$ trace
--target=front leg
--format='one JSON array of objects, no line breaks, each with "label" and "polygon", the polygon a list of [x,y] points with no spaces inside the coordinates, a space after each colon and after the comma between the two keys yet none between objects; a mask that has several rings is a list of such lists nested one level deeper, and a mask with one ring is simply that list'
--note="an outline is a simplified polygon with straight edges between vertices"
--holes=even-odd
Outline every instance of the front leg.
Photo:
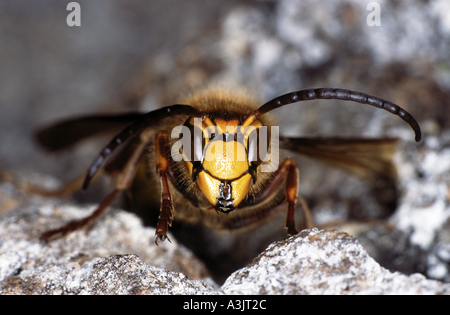
[{"label": "front leg", "polygon": [[[297,166],[294,160],[288,157],[283,163],[280,168],[280,173],[287,174],[286,183],[286,199],[288,202],[288,209],[285,223],[285,227],[288,231],[288,235],[291,236],[297,234],[298,232],[295,227],[295,207],[297,203],[298,198],[299,178],[299,171]],[[312,225],[310,213],[309,209],[301,197],[302,212],[303,216],[303,225],[307,227],[313,226]]]},{"label": "front leg", "polygon": [[305,228],[309,228],[313,227],[310,211],[305,200],[300,196],[298,195],[299,181],[299,173],[297,165],[293,159],[287,158],[280,166],[276,172],[274,177],[261,196],[261,201],[268,197],[276,192],[285,178],[285,190],[286,200],[288,203],[288,207],[285,224],[289,237],[298,233],[295,227],[295,207],[298,201],[302,208],[302,226]]},{"label": "front leg", "polygon": [[168,181],[169,163],[165,149],[167,146],[167,134],[164,132],[159,132],[156,136],[155,147],[156,145],[156,161],[157,159],[156,171],[160,179],[161,185],[161,207],[155,234],[155,242],[158,246],[158,241],[165,241],[166,239],[170,240],[167,235],[168,227],[171,226],[174,218],[173,200]]}]

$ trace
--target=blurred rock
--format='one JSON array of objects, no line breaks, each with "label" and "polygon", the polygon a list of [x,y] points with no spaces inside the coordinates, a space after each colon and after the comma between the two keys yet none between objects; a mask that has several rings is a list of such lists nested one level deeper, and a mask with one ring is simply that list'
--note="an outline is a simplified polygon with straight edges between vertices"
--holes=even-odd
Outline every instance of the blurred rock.
[{"label": "blurred rock", "polygon": [[433,279],[450,282],[450,261],[447,257],[447,249],[450,243],[450,152],[449,148],[450,140],[450,133],[446,131],[437,136],[429,133],[424,127],[424,139],[419,145],[407,138],[407,130],[396,129],[401,139],[395,158],[395,163],[398,173],[397,185],[401,193],[398,207],[393,215],[385,220],[362,223],[354,222],[346,222],[336,227],[356,237],[372,257],[384,267],[392,271],[399,271],[406,274],[419,273]]},{"label": "blurred rock", "polygon": [[[439,137],[427,134],[421,146],[412,146],[404,142],[399,149],[397,160],[397,166],[399,174],[399,184],[403,192],[399,207],[391,220],[401,231],[411,231],[411,242],[423,249],[430,248],[439,234],[448,234],[448,230],[444,228],[450,217],[450,131],[445,131]],[[447,235],[442,241],[450,241]]]}]

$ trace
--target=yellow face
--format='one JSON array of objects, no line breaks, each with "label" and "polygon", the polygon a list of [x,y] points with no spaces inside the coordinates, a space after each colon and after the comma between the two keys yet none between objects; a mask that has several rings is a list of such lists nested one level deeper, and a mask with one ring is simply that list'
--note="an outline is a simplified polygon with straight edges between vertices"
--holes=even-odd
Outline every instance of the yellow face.
[{"label": "yellow face", "polygon": [[204,171],[199,174],[197,183],[199,187],[211,203],[225,212],[233,210],[245,197],[251,185],[251,176],[248,172],[248,164],[247,157],[244,145],[235,141],[226,142],[221,140],[211,141],[207,145],[203,163]]},{"label": "yellow face", "polygon": [[[228,120],[216,119],[214,126],[215,135],[207,140],[204,146],[201,166],[196,179],[197,184],[206,197],[216,210],[227,213],[235,209],[243,200],[247,194],[252,184],[252,176],[249,171],[249,167],[248,154],[244,139],[239,142],[235,136],[239,121],[237,120]],[[191,175],[193,172],[193,163],[187,162]],[[210,119],[206,125],[212,126]]]}]

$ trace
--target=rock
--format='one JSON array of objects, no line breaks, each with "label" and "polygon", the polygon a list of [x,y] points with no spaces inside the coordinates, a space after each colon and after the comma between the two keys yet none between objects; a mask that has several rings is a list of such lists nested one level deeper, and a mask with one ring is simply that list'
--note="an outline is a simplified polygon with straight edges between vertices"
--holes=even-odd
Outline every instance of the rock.
[{"label": "rock", "polygon": [[141,260],[137,255],[130,254],[128,255],[117,255],[100,258],[95,258],[87,262],[81,267],[76,263],[70,263],[66,266],[60,265],[54,265],[49,268],[38,268],[33,271],[29,270],[19,277],[12,277],[5,281],[0,288],[1,294],[87,294],[91,295],[116,294],[179,294],[188,295],[211,294],[215,292],[206,282],[199,280],[190,280],[182,273],[175,272],[149,265]]},{"label": "rock", "polygon": [[406,276],[399,273],[393,273],[381,267],[363,248],[354,238],[343,232],[319,230],[315,228],[311,230],[305,230],[290,239],[274,243],[248,266],[237,271],[231,275],[222,287],[223,292],[227,294],[367,294],[450,294],[450,284],[444,284],[437,281],[427,280],[423,275],[417,274]]},{"label": "rock", "polygon": [[[156,246],[153,241],[154,229],[145,227],[133,214],[117,210],[111,210],[96,222],[89,231],[77,231],[61,239],[56,239],[47,244],[40,243],[38,236],[45,230],[59,226],[64,222],[85,216],[92,211],[92,206],[84,207],[71,205],[64,200],[23,195],[11,183],[0,183],[0,197],[8,202],[9,212],[0,219],[0,294],[187,294],[191,295],[212,294],[450,294],[450,285],[427,279],[422,275],[416,274],[409,276],[391,272],[379,265],[354,238],[342,232],[313,229],[303,231],[296,236],[272,244],[250,264],[230,275],[221,288],[213,282],[202,262],[174,239]],[[448,249],[443,247],[435,254],[444,259],[448,259]],[[11,209],[11,203],[17,207]]]},{"label": "rock", "polygon": [[[95,206],[74,206],[65,201],[22,194],[9,183],[2,183],[0,187],[1,200],[17,206],[1,218],[0,225],[0,293],[48,294],[73,294],[88,293],[92,294],[125,293],[141,293],[138,289],[129,289],[133,275],[123,277],[129,285],[125,287],[104,287],[103,292],[100,285],[91,284],[101,274],[100,270],[114,270],[116,278],[121,269],[124,274],[131,270],[136,273],[151,274],[156,279],[170,275],[174,282],[177,277],[181,280],[209,278],[209,274],[204,265],[188,250],[172,238],[172,243],[166,242],[156,246],[153,240],[155,229],[143,227],[138,217],[124,211],[111,210],[94,224],[88,231],[80,230],[46,244],[39,241],[39,235],[49,229],[59,227],[65,222],[87,216]],[[79,285],[74,285],[74,276],[82,276]],[[183,293],[187,294],[195,292],[191,283],[185,288],[192,287]],[[167,287],[163,293],[176,292]],[[105,279],[113,276],[102,274]],[[146,288],[152,287],[151,280]],[[199,283],[199,287],[208,287]],[[125,270],[120,266],[128,266]],[[4,205],[0,201],[0,208]],[[144,291],[143,286],[138,287]]]},{"label": "rock", "polygon": [[433,279],[450,282],[450,260],[446,257],[445,253],[450,243],[450,208],[449,204],[450,192],[449,187],[450,165],[449,130],[437,135],[428,135],[419,147],[407,141],[403,141],[399,147],[395,160],[398,173],[398,185],[402,193],[399,205],[395,212],[388,220],[390,228],[380,226],[371,228],[360,234],[353,234],[379,263],[391,270],[401,271],[405,273],[419,272]]}]

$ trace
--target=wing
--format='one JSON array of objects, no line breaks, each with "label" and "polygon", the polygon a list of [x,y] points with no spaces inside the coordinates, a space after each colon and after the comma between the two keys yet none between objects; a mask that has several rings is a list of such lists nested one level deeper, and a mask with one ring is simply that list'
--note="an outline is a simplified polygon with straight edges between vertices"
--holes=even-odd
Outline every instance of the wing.
[{"label": "wing", "polygon": [[82,139],[92,136],[98,133],[112,130],[123,129],[117,135],[110,140],[106,146],[102,149],[94,160],[89,168],[88,173],[83,184],[83,189],[87,188],[91,179],[104,164],[106,159],[120,146],[119,157],[110,164],[110,170],[111,172],[117,169],[119,165],[123,165],[125,160],[129,155],[130,149],[136,144],[131,140],[146,128],[150,128],[160,124],[165,119],[172,116],[185,115],[190,116],[194,115],[200,117],[202,113],[198,110],[191,106],[187,105],[174,104],[170,106],[165,107],[146,113],[133,113],[118,115],[106,115],[88,116],[65,121],[36,132],[36,138],[43,146],[52,151],[60,150],[74,144]]},{"label": "wing", "polygon": [[126,113],[128,114],[110,115],[95,115],[66,120],[56,124],[37,131],[35,135],[37,141],[47,149],[51,151],[55,151],[69,147],[83,139],[102,132],[115,131],[122,129],[131,123],[137,120],[144,114],[142,113]]},{"label": "wing", "polygon": [[393,157],[398,139],[394,138],[367,139],[357,138],[296,138],[280,137],[280,147],[303,155],[325,163],[345,170],[364,179],[374,182],[379,179],[395,180],[396,176],[396,169],[392,162]]}]

